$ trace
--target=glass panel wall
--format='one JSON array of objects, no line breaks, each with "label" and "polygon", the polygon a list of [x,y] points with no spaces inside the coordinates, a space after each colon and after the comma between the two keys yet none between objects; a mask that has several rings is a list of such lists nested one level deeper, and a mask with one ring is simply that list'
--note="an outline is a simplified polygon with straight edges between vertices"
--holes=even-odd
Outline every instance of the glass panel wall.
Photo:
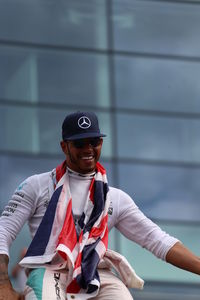
[{"label": "glass panel wall", "polygon": [[199,56],[200,54],[199,27],[200,29],[200,10],[199,1],[177,1],[157,1],[123,0],[125,1],[117,0],[112,1],[113,7],[114,46],[117,50],[138,52],[143,53],[152,53],[170,55],[178,55]]},{"label": "glass panel wall", "polygon": [[0,64],[3,68],[0,68],[0,98],[8,100],[18,100],[26,102],[34,102],[64,104],[82,105],[101,107],[109,107],[109,87],[108,64],[108,58],[104,54],[84,53],[77,53],[69,51],[64,52],[60,51],[40,50],[11,47],[0,47]]},{"label": "glass panel wall", "polygon": [[[59,2],[52,0],[33,0],[35,1],[19,0],[16,2],[12,0],[1,1],[0,18],[0,39],[7,41],[27,42],[33,44],[48,44],[52,46],[66,46],[94,48],[103,49],[107,48],[106,1],[104,0],[77,0],[68,0]],[[8,20],[12,20],[12,22],[8,22]]]},{"label": "glass panel wall", "polygon": [[158,160],[175,162],[200,163],[200,140],[198,137],[198,133],[200,130],[200,119],[190,119],[170,117],[163,117],[159,115],[154,116],[119,113],[117,116],[117,124],[118,142],[117,146],[119,158],[128,158],[141,159]]},{"label": "glass panel wall", "polygon": [[178,60],[155,57],[154,58],[138,56],[116,56],[115,62],[116,72],[116,97],[117,107],[123,108],[140,109],[175,112],[194,113],[200,113],[200,103],[199,99],[200,89],[199,81],[200,73],[200,60],[195,61],[185,60]]}]

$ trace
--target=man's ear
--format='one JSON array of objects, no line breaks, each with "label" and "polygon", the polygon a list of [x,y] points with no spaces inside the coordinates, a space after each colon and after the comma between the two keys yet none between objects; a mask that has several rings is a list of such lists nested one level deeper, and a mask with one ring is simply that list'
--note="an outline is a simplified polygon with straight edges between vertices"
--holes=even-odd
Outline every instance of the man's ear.
[{"label": "man's ear", "polygon": [[66,142],[62,140],[60,143],[61,148],[63,152],[64,152],[67,156],[68,152],[67,142]]}]

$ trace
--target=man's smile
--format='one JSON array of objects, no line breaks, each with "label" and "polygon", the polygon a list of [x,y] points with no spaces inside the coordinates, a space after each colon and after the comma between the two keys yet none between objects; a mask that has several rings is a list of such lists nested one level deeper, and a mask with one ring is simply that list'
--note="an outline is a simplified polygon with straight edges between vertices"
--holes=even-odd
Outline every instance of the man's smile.
[{"label": "man's smile", "polygon": [[94,156],[84,156],[82,157],[81,158],[81,159],[86,160],[90,160],[94,159]]}]

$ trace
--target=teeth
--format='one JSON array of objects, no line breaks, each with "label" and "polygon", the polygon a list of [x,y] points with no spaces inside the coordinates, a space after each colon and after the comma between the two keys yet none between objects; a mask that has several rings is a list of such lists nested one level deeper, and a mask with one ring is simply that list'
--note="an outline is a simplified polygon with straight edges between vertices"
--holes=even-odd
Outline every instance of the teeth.
[{"label": "teeth", "polygon": [[82,157],[82,159],[87,160],[94,158],[91,156],[87,156],[89,157]]}]

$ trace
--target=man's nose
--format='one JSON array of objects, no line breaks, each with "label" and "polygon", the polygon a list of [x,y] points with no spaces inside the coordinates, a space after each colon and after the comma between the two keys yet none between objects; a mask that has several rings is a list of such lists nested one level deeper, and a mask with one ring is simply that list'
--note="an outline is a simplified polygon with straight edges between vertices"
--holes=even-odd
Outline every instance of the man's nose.
[{"label": "man's nose", "polygon": [[83,148],[84,149],[92,149],[90,148],[94,149],[93,148],[91,144],[90,141],[86,142],[85,141]]}]

